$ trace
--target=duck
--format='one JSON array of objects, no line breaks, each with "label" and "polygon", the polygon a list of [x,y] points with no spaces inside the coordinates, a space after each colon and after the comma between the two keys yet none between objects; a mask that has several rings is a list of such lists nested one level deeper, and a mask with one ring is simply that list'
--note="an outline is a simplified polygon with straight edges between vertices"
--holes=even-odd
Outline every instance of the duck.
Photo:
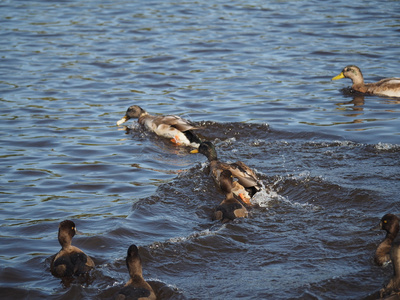
[{"label": "duck", "polygon": [[358,92],[366,94],[385,96],[392,97],[400,97],[400,78],[386,78],[374,83],[364,83],[364,79],[360,68],[354,65],[349,65],[344,68],[340,74],[332,78],[332,80],[336,80],[344,78],[350,78],[352,81],[352,89]]},{"label": "duck", "polygon": [[141,107],[136,105],[132,105],[127,110],[125,116],[120,119],[117,123],[118,126],[126,122],[132,118],[138,118],[138,123],[144,126],[148,130],[155,133],[156,135],[169,138],[172,143],[179,146],[190,146],[194,148],[199,147],[201,141],[197,135],[192,131],[195,130],[200,129],[200,127],[196,127],[187,120],[175,115],[163,115],[157,116],[151,115]]},{"label": "duck", "polygon": [[80,249],[76,247],[71,244],[73,238],[77,232],[76,227],[74,222],[70,220],[64,220],[59,225],[58,236],[58,240],[62,248],[52,259],[50,269],[52,274],[57,277],[68,277],[77,276],[81,275],[86,274],[95,267],[93,260]]},{"label": "duck", "polygon": [[208,141],[206,141],[201,143],[197,149],[190,151],[190,153],[201,153],[207,157],[210,165],[210,174],[217,186],[221,187],[221,173],[225,170],[229,170],[232,174],[233,182],[232,189],[232,193],[240,198],[246,205],[251,205],[250,199],[258,192],[262,189],[262,184],[253,170],[241,161],[238,161],[230,164],[219,161],[217,155],[214,144]]},{"label": "duck", "polygon": [[386,236],[384,240],[378,245],[375,255],[374,260],[377,265],[381,266],[385,266],[391,262],[390,252],[392,247],[392,244],[397,235],[399,231],[399,221],[398,217],[392,214],[385,214],[381,219],[379,224],[379,228],[386,231]]},{"label": "duck", "polygon": [[227,170],[223,170],[220,175],[220,187],[223,193],[225,193],[225,198],[216,208],[213,216],[213,220],[219,220],[223,223],[228,222],[237,218],[243,218],[248,216],[248,212],[245,206],[238,200],[234,196],[233,191],[233,179],[231,171]]},{"label": "duck", "polygon": [[117,293],[115,299],[119,300],[132,299],[151,300],[155,300],[156,296],[153,289],[145,280],[142,275],[142,265],[138,247],[134,244],[131,244],[127,251],[126,264],[129,272],[130,278],[123,288]]},{"label": "duck", "polygon": [[399,219],[396,215],[392,214],[385,214],[381,219],[379,227],[387,232],[385,239],[381,242],[377,249],[375,256],[375,262],[379,265],[384,265],[390,262],[392,262],[394,274],[387,285],[380,290],[381,299],[382,297],[400,293],[400,245],[393,242],[397,235],[399,230]]}]

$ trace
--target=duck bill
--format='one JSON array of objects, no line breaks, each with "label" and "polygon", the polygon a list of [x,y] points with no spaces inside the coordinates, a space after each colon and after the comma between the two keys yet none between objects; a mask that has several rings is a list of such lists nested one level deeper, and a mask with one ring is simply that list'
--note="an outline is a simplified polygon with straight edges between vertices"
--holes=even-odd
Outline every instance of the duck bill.
[{"label": "duck bill", "polygon": [[199,153],[198,149],[193,149],[195,150],[191,150],[190,153],[193,154]]},{"label": "duck bill", "polygon": [[382,230],[382,222],[381,222],[376,226],[372,227],[371,230],[374,231]]},{"label": "duck bill", "polygon": [[127,120],[128,122],[128,118],[129,117],[125,116],[124,117],[120,119],[117,123],[118,126],[126,122]]},{"label": "duck bill", "polygon": [[340,74],[332,78],[331,80],[336,80],[341,79],[346,77],[344,75],[342,71]]}]

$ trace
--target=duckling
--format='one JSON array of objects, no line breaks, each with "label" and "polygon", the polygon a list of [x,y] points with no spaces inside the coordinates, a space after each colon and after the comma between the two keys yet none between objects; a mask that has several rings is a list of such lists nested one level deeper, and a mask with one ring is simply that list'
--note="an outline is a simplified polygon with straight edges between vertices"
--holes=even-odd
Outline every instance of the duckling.
[{"label": "duckling", "polygon": [[247,165],[240,161],[231,164],[220,162],[218,159],[216,151],[213,143],[206,141],[207,142],[202,142],[198,148],[191,151],[191,153],[200,153],[206,156],[210,164],[210,173],[218,187],[221,185],[220,180],[221,173],[225,170],[229,170],[231,172],[234,179],[232,190],[233,194],[241,198],[246,204],[251,205],[250,199],[254,196],[254,194],[261,190],[262,185],[254,171],[250,169]]},{"label": "duckling", "polygon": [[138,123],[145,126],[146,129],[153,132],[162,137],[170,138],[173,143],[177,145],[190,146],[197,148],[201,142],[198,136],[192,131],[200,128],[193,125],[188,121],[178,116],[172,115],[156,116],[150,115],[147,111],[136,105],[132,105],[127,110],[125,116],[118,121],[116,125],[120,125],[132,118],[138,118]]},{"label": "duckling", "polygon": [[58,240],[62,248],[54,257],[51,262],[50,268],[53,275],[57,277],[70,277],[74,275],[78,276],[89,272],[95,265],[92,259],[87,255],[83,251],[76,247],[71,245],[72,239],[76,233],[76,227],[74,221],[66,220],[59,223]]},{"label": "duckling", "polygon": [[223,170],[220,176],[220,186],[221,190],[225,193],[225,198],[216,209],[213,216],[213,220],[220,220],[225,223],[236,218],[243,217],[247,217],[248,213],[247,209],[235,198],[232,191],[233,187],[233,179],[231,171],[227,170]]},{"label": "duckling", "polygon": [[400,294],[400,244],[393,244],[393,240],[395,239],[398,233],[399,229],[399,218],[392,214],[387,214],[382,217],[380,224],[380,228],[386,231],[387,234],[384,240],[378,247],[375,258],[380,258],[379,262],[380,261],[391,260],[393,266],[394,274],[387,285],[382,289],[380,291],[380,296],[383,297],[387,295]]},{"label": "duckling", "polygon": [[385,230],[387,233],[385,238],[379,245],[376,251],[374,260],[376,264],[380,266],[386,265],[391,262],[390,251],[392,247],[392,244],[398,233],[399,229],[399,221],[398,217],[392,214],[387,214],[382,217],[379,225],[380,229]]},{"label": "duckling", "polygon": [[126,299],[130,299],[155,300],[156,296],[152,288],[144,279],[142,275],[142,265],[140,256],[138,252],[138,247],[133,244],[128,248],[126,262],[127,267],[131,278],[129,280],[116,296],[115,299],[120,300]]},{"label": "duckling", "polygon": [[400,97],[400,78],[386,78],[374,83],[364,83],[364,79],[360,69],[354,65],[349,65],[344,68],[340,74],[332,78],[332,80],[337,80],[343,78],[350,78],[352,81],[352,89],[359,92],[367,94],[387,96],[390,97]]}]

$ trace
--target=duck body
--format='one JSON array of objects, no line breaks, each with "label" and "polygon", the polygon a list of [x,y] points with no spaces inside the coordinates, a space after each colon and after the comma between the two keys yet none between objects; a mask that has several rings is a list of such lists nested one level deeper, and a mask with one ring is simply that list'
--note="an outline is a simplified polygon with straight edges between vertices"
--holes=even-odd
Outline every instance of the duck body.
[{"label": "duck body", "polygon": [[214,180],[217,186],[221,187],[221,175],[224,170],[227,170],[231,172],[233,180],[232,193],[237,196],[241,198],[246,204],[251,204],[250,200],[253,195],[262,189],[262,185],[254,171],[242,162],[240,161],[230,164],[222,162],[218,160],[216,151],[214,145],[210,142],[202,142],[198,148],[199,149],[192,150],[191,153],[201,153],[207,157],[209,161],[210,165],[210,175]]},{"label": "duck body", "polygon": [[138,118],[138,123],[144,126],[148,130],[160,136],[171,139],[172,142],[178,145],[189,146],[197,148],[201,142],[197,135],[192,131],[199,129],[186,120],[178,116],[173,115],[155,116],[151,115],[143,109],[137,105],[133,105],[128,108],[124,117],[117,122],[118,126],[132,118]]},{"label": "duck body", "polygon": [[245,206],[238,200],[234,196],[232,191],[233,187],[233,180],[231,171],[225,169],[220,176],[220,186],[221,190],[225,193],[225,198],[216,208],[213,216],[213,220],[219,220],[223,223],[228,222],[237,218],[242,218],[248,216],[248,212]]},{"label": "duck body", "polygon": [[138,299],[145,300],[155,300],[156,296],[152,288],[145,280],[142,275],[142,266],[141,259],[139,255],[137,246],[133,244],[128,248],[126,262],[127,267],[129,271],[130,277],[129,281],[125,285],[117,294],[114,299],[123,300],[134,300]]},{"label": "duck body", "polygon": [[400,78],[386,78],[374,83],[364,83],[364,79],[361,71],[358,67],[353,65],[349,65],[344,68],[340,74],[332,78],[332,80],[336,80],[344,78],[350,78],[352,81],[352,89],[361,93],[374,95],[378,95],[390,97],[400,97]]},{"label": "duck body", "polygon": [[50,270],[53,275],[57,277],[69,277],[82,275],[88,273],[95,265],[92,259],[87,255],[83,251],[76,247],[71,245],[72,239],[76,232],[76,228],[74,222],[67,220],[61,222],[59,226],[58,240],[62,248],[54,257],[51,262]]},{"label": "duck body", "polygon": [[222,201],[218,207],[216,208],[213,216],[213,220],[219,220],[223,223],[225,223],[233,220],[237,218],[244,218],[248,216],[248,212],[246,208],[236,199],[232,197],[233,198],[228,198]]},{"label": "duck body", "polygon": [[400,290],[400,249],[399,245],[393,245],[391,251],[391,257],[393,265],[393,276],[385,287],[380,290],[380,294],[381,298],[395,294],[395,295],[399,296]]}]

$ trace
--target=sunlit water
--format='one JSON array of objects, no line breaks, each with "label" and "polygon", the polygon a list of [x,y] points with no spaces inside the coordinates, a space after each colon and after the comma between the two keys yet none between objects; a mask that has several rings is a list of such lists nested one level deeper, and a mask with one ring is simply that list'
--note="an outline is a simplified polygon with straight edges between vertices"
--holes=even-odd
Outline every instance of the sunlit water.
[{"label": "sunlit water", "polygon": [[[400,182],[400,99],[353,95],[342,89],[350,86],[350,80],[330,81],[348,64],[358,64],[368,82],[399,75],[399,1],[270,1],[214,1],[205,2],[139,1],[0,1],[1,67],[0,71],[1,109],[1,197],[0,294],[2,299],[108,299],[129,279],[124,260],[127,249],[132,242],[141,247],[144,275],[162,299],[374,299],[393,273],[391,267],[379,268],[372,263],[373,253],[385,233],[371,230],[385,213],[398,213]],[[155,114],[178,114],[204,127],[199,132],[203,139],[214,141],[221,161],[241,160],[256,170],[268,190],[258,196],[248,218],[222,225],[211,220],[212,210],[223,198],[206,173],[206,157],[189,152],[147,132],[133,121],[119,128],[114,124],[133,103]],[[72,218],[83,235],[75,236],[73,243],[89,254],[97,265],[88,282],[65,285],[49,272],[50,257],[58,251],[57,233],[59,221]]]}]

